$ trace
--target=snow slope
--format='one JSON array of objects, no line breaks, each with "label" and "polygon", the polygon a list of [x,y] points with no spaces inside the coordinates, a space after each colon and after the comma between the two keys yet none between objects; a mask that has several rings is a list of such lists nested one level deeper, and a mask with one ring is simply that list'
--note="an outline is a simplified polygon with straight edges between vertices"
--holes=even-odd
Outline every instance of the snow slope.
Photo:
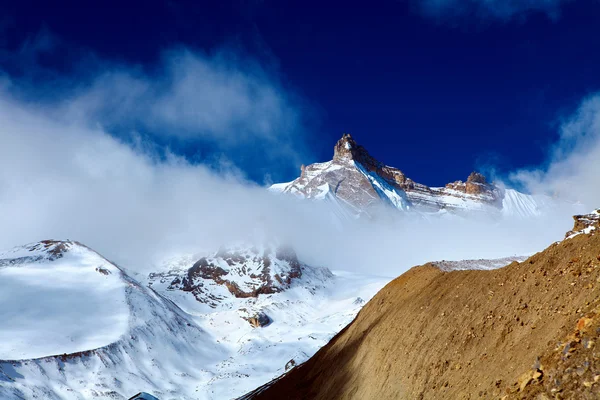
[{"label": "snow slope", "polygon": [[[27,359],[83,351],[102,347],[117,341],[127,331],[129,314],[125,296],[125,283],[121,278],[118,269],[95,253],[71,243],[67,244],[65,253],[53,261],[51,269],[47,262],[34,261],[48,256],[48,249],[56,248],[58,243],[46,245],[31,245],[0,254],[0,305],[0,359]],[[36,299],[33,306],[31,299]]]},{"label": "snow slope", "polygon": [[[300,263],[301,274],[284,290],[252,297],[236,297],[223,285],[218,285],[211,279],[196,278],[196,283],[211,290],[204,294],[211,297],[211,302],[191,291],[186,291],[171,282],[188,275],[190,256],[170,260],[164,267],[168,272],[150,275],[149,282],[152,288],[182,307],[200,327],[214,336],[219,344],[228,349],[228,356],[219,363],[212,378],[199,384],[200,391],[211,399],[224,399],[235,398],[276,377],[285,372],[286,368],[305,361],[353,319],[364,303],[388,282],[388,278],[371,277],[341,272],[333,273],[325,268],[311,267]],[[236,271],[235,278],[243,283],[253,281],[249,276],[240,276],[237,272],[243,269],[256,272],[256,265],[263,267],[263,260],[256,257],[257,249],[238,250],[237,255],[248,256],[249,263],[226,265],[231,270]],[[271,319],[267,326],[255,328],[248,322],[248,318],[261,313]],[[284,264],[271,252],[272,265]],[[226,261],[222,259],[214,263],[225,267]],[[219,256],[215,255],[207,259],[215,260]]]},{"label": "snow slope", "polygon": [[364,175],[382,200],[393,207],[400,210],[408,210],[411,206],[405,192],[393,186],[384,179],[382,179],[378,174],[366,170],[361,164],[354,161],[350,161],[351,164]]},{"label": "snow slope", "polygon": [[551,198],[547,196],[534,196],[521,193],[513,189],[505,189],[502,201],[502,213],[504,216],[517,217],[537,217],[548,211],[553,206],[553,202]]},{"label": "snow slope", "polygon": [[[4,317],[7,309],[16,308],[23,311],[17,325],[1,324],[2,337],[12,345],[3,345],[3,354],[0,363],[0,399],[85,399],[94,398],[125,399],[141,391],[157,394],[160,399],[196,398],[196,382],[209,379],[213,375],[210,369],[226,355],[225,350],[213,342],[212,337],[197,326],[175,305],[153,291],[140,285],[125,274],[117,267],[86,247],[75,242],[49,242],[27,246],[3,254],[1,274],[3,281],[6,276],[11,277],[11,296],[3,296],[0,306]],[[29,298],[19,295],[20,291],[31,294]],[[60,333],[71,335],[61,339]],[[11,334],[19,334],[19,338],[11,338]],[[53,320],[66,324],[60,327]],[[38,300],[36,291],[43,297]],[[26,351],[28,345],[34,350]],[[28,276],[36,279],[22,279]],[[66,354],[50,356],[61,352]]]},{"label": "snow slope", "polygon": [[[235,297],[222,285],[211,286],[209,295],[219,297],[215,307],[200,301],[194,293],[170,286],[177,270],[188,271],[196,258],[184,256],[170,262],[165,267],[169,272],[149,278],[150,288],[138,283],[119,268],[92,250],[76,242],[64,241],[47,241],[1,253],[0,274],[3,284],[0,299],[1,318],[0,399],[42,398],[47,399],[126,399],[141,391],[150,393],[161,399],[224,399],[237,397],[279,375],[293,364],[306,360],[355,317],[363,303],[376,293],[389,279],[332,273],[325,268],[313,268],[300,263],[302,275],[277,292],[242,298]],[[246,319],[259,312],[269,315],[270,323],[262,328],[254,328]],[[219,265],[228,259],[214,260]],[[244,276],[236,276],[237,281],[244,281]]]}]

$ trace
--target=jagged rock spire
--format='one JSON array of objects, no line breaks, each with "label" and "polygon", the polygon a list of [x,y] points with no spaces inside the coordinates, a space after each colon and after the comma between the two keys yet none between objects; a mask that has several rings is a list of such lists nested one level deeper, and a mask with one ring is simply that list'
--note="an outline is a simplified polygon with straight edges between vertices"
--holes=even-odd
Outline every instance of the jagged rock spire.
[{"label": "jagged rock spire", "polygon": [[354,158],[354,153],[358,148],[357,144],[349,133],[344,133],[342,137],[336,144],[334,148],[334,153],[333,160],[346,160]]},{"label": "jagged rock spire", "polygon": [[359,163],[369,170],[373,170],[380,169],[384,165],[372,157],[364,147],[356,143],[355,141],[349,133],[344,133],[341,139],[336,144],[334,148],[334,153],[333,160],[335,161],[342,162],[352,160]]},{"label": "jagged rock spire", "polygon": [[486,184],[488,183],[484,175],[478,172],[475,171],[471,173],[467,179],[467,182],[478,183],[482,184]]}]

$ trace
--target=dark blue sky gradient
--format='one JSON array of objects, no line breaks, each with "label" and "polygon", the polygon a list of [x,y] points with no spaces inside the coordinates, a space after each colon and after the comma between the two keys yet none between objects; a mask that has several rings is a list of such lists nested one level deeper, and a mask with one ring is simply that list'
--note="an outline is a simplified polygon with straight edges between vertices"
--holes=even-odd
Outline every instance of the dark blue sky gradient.
[{"label": "dark blue sky gradient", "polygon": [[[10,50],[17,49],[37,32],[46,30],[70,45],[37,61],[53,70],[68,74],[82,55],[90,50],[103,59],[146,65],[156,64],[163,49],[182,45],[210,52],[226,46],[257,58],[283,80],[283,85],[301,96],[316,112],[308,113],[315,140],[310,145],[314,156],[305,163],[330,159],[333,145],[343,132],[349,132],[378,159],[401,169],[416,181],[431,185],[442,185],[449,181],[463,179],[475,168],[491,165],[503,172],[544,162],[549,144],[556,140],[560,118],[571,114],[584,97],[600,89],[600,1],[584,0],[565,3],[560,18],[553,21],[541,12],[507,21],[468,18],[437,21],[423,17],[406,1],[339,2],[307,1],[150,1],[42,2],[21,1],[4,3],[0,20],[0,47]],[[27,74],[25,67],[4,58],[2,68],[17,77]],[[295,177],[287,174],[275,178],[287,180]],[[251,170],[248,175],[260,180]]]}]

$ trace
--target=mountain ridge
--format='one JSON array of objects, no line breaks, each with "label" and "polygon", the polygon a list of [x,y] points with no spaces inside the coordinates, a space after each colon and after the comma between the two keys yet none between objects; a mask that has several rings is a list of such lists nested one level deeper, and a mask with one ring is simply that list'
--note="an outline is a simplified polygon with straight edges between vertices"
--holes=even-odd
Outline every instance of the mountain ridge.
[{"label": "mountain ridge", "polygon": [[489,183],[484,175],[473,171],[465,181],[460,180],[448,183],[443,187],[431,187],[414,181],[400,170],[377,161],[363,146],[356,143],[350,134],[344,134],[334,147],[333,157],[331,161],[302,166],[300,177],[290,182],[275,184],[269,188],[272,192],[292,194],[302,198],[335,201],[354,215],[372,214],[377,207],[388,206],[403,211],[414,211],[427,214],[451,213],[460,215],[482,212],[490,214],[513,215],[528,217],[539,215],[544,207],[545,200]]}]

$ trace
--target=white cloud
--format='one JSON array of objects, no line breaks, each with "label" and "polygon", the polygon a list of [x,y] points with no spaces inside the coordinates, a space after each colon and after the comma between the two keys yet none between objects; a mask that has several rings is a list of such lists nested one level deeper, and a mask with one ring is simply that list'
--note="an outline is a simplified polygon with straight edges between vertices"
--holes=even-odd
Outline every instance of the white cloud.
[{"label": "white cloud", "polygon": [[226,50],[208,54],[182,48],[163,52],[159,62],[152,66],[140,66],[110,62],[88,54],[78,70],[70,76],[57,76],[54,72],[41,69],[35,62],[39,48],[46,49],[49,35],[40,35],[23,45],[22,51],[9,58],[22,61],[27,72],[25,81],[11,82],[5,77],[0,86],[11,90],[18,97],[39,104],[44,113],[94,128],[99,126],[114,135],[131,137],[139,134],[168,142],[188,143],[202,150],[202,157],[235,158],[241,167],[261,169],[270,164],[296,169],[306,159],[308,128],[305,123],[312,110],[289,88],[283,85],[275,71],[268,70],[252,58],[238,55]]},{"label": "white cloud", "polygon": [[299,116],[288,93],[253,60],[243,59],[226,52],[209,56],[184,50],[165,52],[161,65],[152,72],[143,72],[139,69],[123,66],[113,66],[106,72],[95,78],[89,87],[84,87],[69,98],[74,106],[71,113],[83,112],[86,119],[93,117],[109,123],[135,122],[169,134],[184,137],[207,137],[215,140],[231,142],[247,138],[279,141],[282,137],[291,136],[299,122]]},{"label": "white cloud", "polygon": [[457,259],[471,257],[496,257],[538,250],[560,237],[571,226],[570,218],[542,219],[535,221],[493,221],[488,219],[427,221],[421,218],[384,216],[376,221],[349,221],[343,226],[333,223],[331,214],[324,203],[301,201],[271,194],[263,188],[234,176],[218,174],[201,165],[194,165],[175,155],[159,158],[144,150],[144,144],[132,147],[119,141],[100,128],[90,128],[89,124],[62,119],[40,107],[17,101],[0,92],[0,227],[0,248],[51,238],[69,238],[81,241],[125,266],[141,271],[149,271],[151,263],[167,255],[216,249],[221,245],[235,241],[276,240],[292,243],[305,261],[334,268],[395,276],[413,265],[436,259]]},{"label": "white cloud", "polygon": [[414,3],[419,10],[425,15],[439,19],[453,19],[458,17],[473,16],[479,18],[490,18],[504,20],[509,20],[516,17],[521,17],[527,14],[539,12],[545,14],[553,20],[559,18],[561,5],[571,0],[416,0]]},{"label": "white cloud", "polygon": [[512,179],[526,185],[529,190],[536,193],[545,193],[574,201],[578,201],[592,208],[600,207],[600,185],[598,184],[600,175],[600,94],[595,94],[585,99],[574,114],[564,120],[560,130],[560,140],[554,145],[548,163],[544,167],[517,171],[511,175]]},{"label": "white cloud", "polygon": [[[431,260],[506,256],[539,250],[561,237],[572,224],[568,212],[529,221],[476,219],[468,220],[426,219],[386,215],[376,221],[349,221],[342,226],[335,224],[325,204],[300,201],[268,193],[264,188],[244,180],[238,175],[213,170],[168,152],[157,155],[153,143],[144,142],[143,136],[124,142],[112,135],[111,127],[132,122],[183,127],[202,126],[217,140],[228,137],[237,125],[264,114],[260,119],[277,125],[282,115],[298,115],[294,105],[281,90],[272,93],[268,78],[249,78],[234,67],[179,52],[181,66],[165,64],[163,72],[141,73],[130,67],[115,68],[74,91],[66,99],[38,102],[20,100],[14,97],[14,84],[0,88],[0,248],[51,238],[80,240],[125,266],[147,272],[152,263],[164,256],[217,248],[232,241],[277,240],[292,243],[304,260],[334,268],[396,276],[413,265]],[[563,138],[548,170],[519,173],[533,191],[564,190],[586,202],[597,200],[597,175],[600,150],[598,138],[598,99],[594,97],[584,103],[579,113],[564,125]],[[265,152],[278,151],[275,147],[289,139],[260,122],[246,133],[254,140],[264,137]],[[215,100],[219,111],[211,111],[208,93],[233,101]],[[224,161],[223,171],[231,170]],[[186,109],[187,102],[196,106]]]},{"label": "white cloud", "polygon": [[230,176],[216,175],[204,166],[193,165],[174,155],[168,155],[165,160],[158,160],[150,154],[131,148],[100,129],[91,129],[83,125],[50,118],[38,109],[4,98],[0,102],[0,210],[0,226],[4,227],[0,234],[2,247],[48,238],[72,238],[97,246],[112,255],[138,257],[146,262],[161,251],[213,248],[228,240],[243,239],[253,231],[257,216],[268,211],[269,195],[264,189]]}]

